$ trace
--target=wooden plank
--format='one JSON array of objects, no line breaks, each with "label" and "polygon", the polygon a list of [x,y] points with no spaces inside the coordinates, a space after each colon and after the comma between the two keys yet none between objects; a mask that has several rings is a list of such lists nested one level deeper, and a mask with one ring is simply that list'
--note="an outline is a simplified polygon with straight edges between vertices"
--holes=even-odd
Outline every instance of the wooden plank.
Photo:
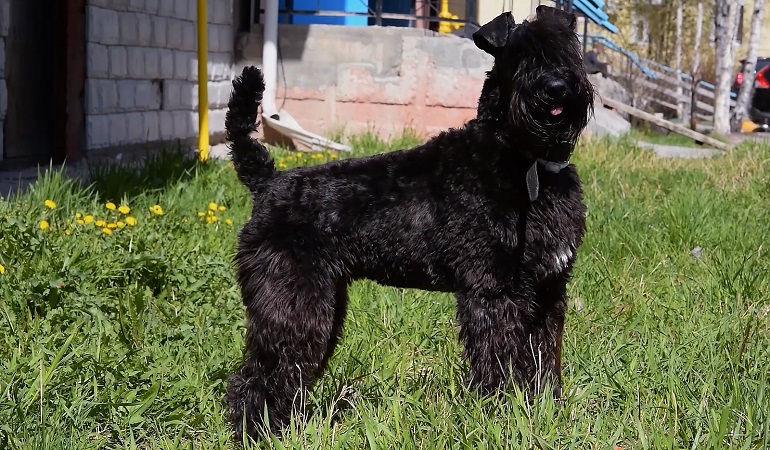
[{"label": "wooden plank", "polygon": [[706,144],[723,151],[729,151],[730,147],[725,143],[709,137],[680,125],[665,120],[648,113],[624,104],[615,100],[607,98],[604,98],[600,101],[606,106],[639,118],[677,133],[691,138],[697,142]]}]

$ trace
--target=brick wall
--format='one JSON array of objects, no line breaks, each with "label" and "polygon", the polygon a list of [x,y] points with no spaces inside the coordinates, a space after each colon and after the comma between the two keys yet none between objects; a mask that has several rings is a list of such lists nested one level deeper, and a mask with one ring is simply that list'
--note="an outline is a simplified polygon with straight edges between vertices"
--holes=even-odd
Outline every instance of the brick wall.
[{"label": "brick wall", "polygon": [[[86,115],[86,150],[112,148],[166,141],[193,140],[198,134],[197,51],[196,0],[88,0],[86,15],[87,62],[85,103]],[[210,131],[213,143],[223,135],[225,108],[231,85],[233,53],[233,0],[208,0],[208,74]]]},{"label": "brick wall", "polygon": [[9,32],[10,22],[10,0],[0,0],[0,161],[2,161],[4,153],[4,129],[3,125],[7,110],[7,87],[5,79],[5,42]]},{"label": "brick wall", "polygon": [[[373,131],[385,137],[401,133],[406,126],[423,135],[432,135],[449,127],[459,126],[475,116],[479,95],[488,70],[492,68],[492,58],[474,46],[471,40],[452,35],[441,35],[424,29],[386,27],[346,27],[323,25],[279,25],[280,62],[276,106],[285,108],[305,129],[321,134],[332,134],[341,130],[351,133]],[[239,34],[236,56],[236,70],[245,65],[262,65],[263,28],[255,26],[252,32]]]}]

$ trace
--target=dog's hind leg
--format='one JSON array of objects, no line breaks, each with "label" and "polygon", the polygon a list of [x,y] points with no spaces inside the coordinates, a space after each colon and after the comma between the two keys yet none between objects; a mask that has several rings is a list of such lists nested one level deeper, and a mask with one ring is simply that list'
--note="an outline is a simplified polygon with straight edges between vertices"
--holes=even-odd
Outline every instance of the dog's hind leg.
[{"label": "dog's hind leg", "polygon": [[[294,410],[302,411],[307,390],[322,371],[334,345],[337,341],[345,305],[339,305],[338,283],[325,273],[323,264],[316,261],[296,263],[286,256],[273,256],[269,264],[260,265],[263,272],[248,270],[241,273],[247,274],[241,281],[247,313],[247,328],[244,361],[238,371],[229,377],[226,399],[230,409],[230,418],[237,440],[242,440],[243,432],[255,439],[267,429],[277,433],[288,424]],[[265,276],[254,275],[267,272]],[[269,421],[264,421],[265,412]]]}]

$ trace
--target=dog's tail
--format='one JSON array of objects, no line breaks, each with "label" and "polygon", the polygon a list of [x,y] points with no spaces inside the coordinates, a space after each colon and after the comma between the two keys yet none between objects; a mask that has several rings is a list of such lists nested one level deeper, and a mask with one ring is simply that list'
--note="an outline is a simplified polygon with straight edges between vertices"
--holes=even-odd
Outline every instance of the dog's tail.
[{"label": "dog's tail", "polygon": [[257,122],[258,108],[261,102],[265,87],[262,73],[257,67],[249,66],[243,69],[242,74],[233,81],[233,90],[229,100],[225,123],[227,139],[230,143],[230,154],[239,179],[253,193],[265,180],[274,176],[276,171],[273,161],[264,145],[250,135],[257,130]]}]

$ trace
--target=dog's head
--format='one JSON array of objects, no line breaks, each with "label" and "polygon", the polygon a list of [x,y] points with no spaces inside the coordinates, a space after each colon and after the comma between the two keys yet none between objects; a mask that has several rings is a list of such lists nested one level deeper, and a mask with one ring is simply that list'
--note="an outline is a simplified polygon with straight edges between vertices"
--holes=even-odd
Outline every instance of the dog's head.
[{"label": "dog's head", "polygon": [[510,128],[511,136],[521,143],[527,156],[555,161],[566,161],[593,111],[593,88],[587,77],[576,31],[576,19],[574,14],[545,6],[538,6],[534,20],[516,24],[510,13],[504,13],[483,26],[473,36],[474,44],[494,57],[494,65],[485,83],[479,103],[479,118],[498,121],[503,126]]}]

